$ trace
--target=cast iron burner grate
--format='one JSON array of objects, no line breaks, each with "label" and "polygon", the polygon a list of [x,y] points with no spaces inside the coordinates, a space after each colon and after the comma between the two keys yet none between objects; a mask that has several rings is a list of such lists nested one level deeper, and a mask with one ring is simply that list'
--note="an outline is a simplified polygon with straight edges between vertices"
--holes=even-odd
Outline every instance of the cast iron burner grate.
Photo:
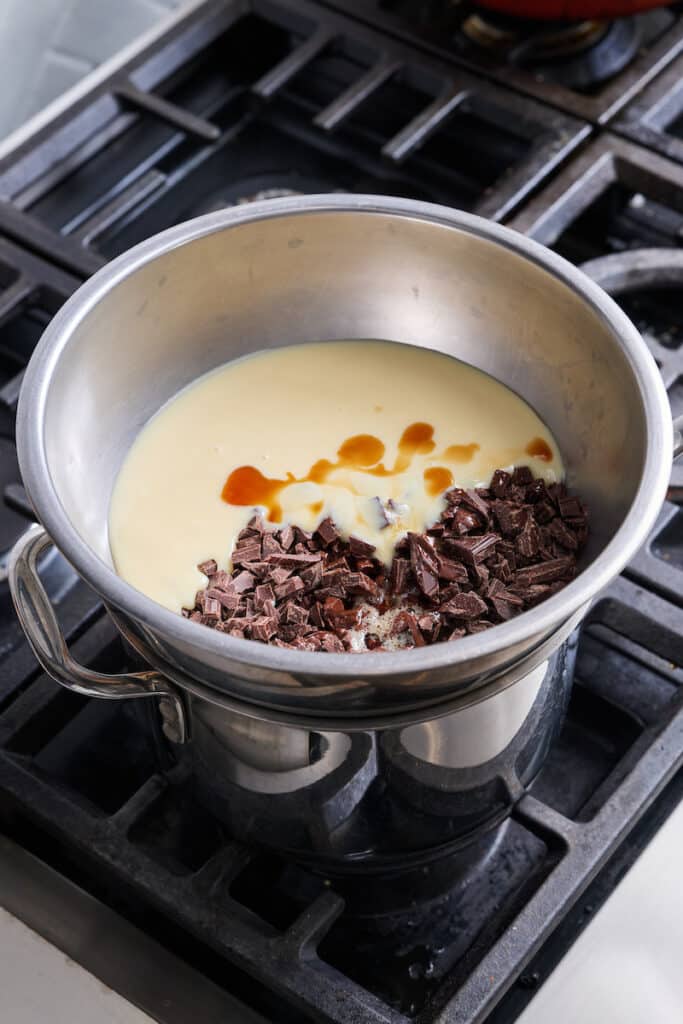
[{"label": "cast iron burner grate", "polygon": [[185,17],[159,44],[137,58],[0,164],[0,229],[18,236],[78,274],[87,274],[134,243],[181,220],[264,191],[384,193],[456,205],[498,220],[512,212],[588,133],[588,125],[528,98],[517,96],[463,68],[437,60],[311,3],[212,1]]},{"label": "cast iron burner grate", "polygon": [[[515,1006],[530,989],[526,965],[680,767],[683,734],[683,610],[621,576],[593,608],[578,644],[576,684],[565,727],[532,789],[497,835],[480,840],[482,847],[444,892],[440,876],[451,869],[443,862],[422,869],[424,879],[383,880],[405,895],[404,905],[373,920],[365,911],[377,899],[359,885],[344,895],[343,885],[231,841],[207,812],[199,809],[183,766],[174,764],[160,739],[151,707],[87,700],[64,691],[17,659],[5,661],[6,702],[0,718],[0,824],[6,833],[151,932],[163,944],[198,964],[216,981],[265,1012],[274,1012],[269,1000],[278,999],[278,1019],[399,1023],[416,1016],[424,1024],[479,1021],[503,999],[509,986]],[[129,659],[107,616],[101,616],[74,642],[77,658],[111,673],[129,667]],[[266,986],[257,990],[246,982],[245,971]]]},{"label": "cast iron burner grate", "polygon": [[496,81],[596,123],[604,124],[680,52],[683,47],[683,26],[679,4],[611,21],[546,22],[499,14],[468,0],[432,0],[431,4],[415,0],[326,0],[329,6],[340,9],[403,39],[419,42],[431,52],[457,60],[473,70],[489,75]]}]

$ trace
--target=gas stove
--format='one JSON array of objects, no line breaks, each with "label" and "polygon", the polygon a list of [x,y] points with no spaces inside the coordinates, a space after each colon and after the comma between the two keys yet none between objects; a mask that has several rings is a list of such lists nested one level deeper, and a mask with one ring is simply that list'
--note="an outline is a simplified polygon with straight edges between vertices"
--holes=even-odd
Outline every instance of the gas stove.
[{"label": "gas stove", "polygon": [[[14,618],[3,572],[7,551],[31,517],[16,463],[13,430],[21,373],[46,323],[83,280],[112,257],[154,232],[208,210],[286,194],[341,191],[389,193],[466,208],[524,231],[580,265],[613,294],[639,326],[660,367],[675,411],[683,411],[682,317],[683,159],[678,74],[683,46],[683,17],[673,6],[624,24],[561,26],[552,40],[543,26],[520,26],[482,15],[473,4],[317,4],[282,0],[208,0],[74,99],[0,161],[0,832],[0,902],[79,960],[89,956],[68,918],[69,908],[85,907],[105,931],[126,936],[117,955],[91,962],[93,971],[163,1023],[178,1020],[179,978],[196,993],[195,1019],[450,1024],[513,1022],[683,795],[683,525],[680,470],[650,541],[595,605],[574,644],[575,684],[566,724],[541,773],[507,822],[456,862],[446,859],[385,878],[341,883],[235,842],[193,799],[192,781],[164,744],[152,708],[86,699],[62,690],[40,671]],[[44,565],[44,580],[78,660],[109,673],[137,667],[99,602],[57,554]],[[21,876],[44,886],[44,901],[22,901]],[[171,965],[162,984],[152,948]]]}]

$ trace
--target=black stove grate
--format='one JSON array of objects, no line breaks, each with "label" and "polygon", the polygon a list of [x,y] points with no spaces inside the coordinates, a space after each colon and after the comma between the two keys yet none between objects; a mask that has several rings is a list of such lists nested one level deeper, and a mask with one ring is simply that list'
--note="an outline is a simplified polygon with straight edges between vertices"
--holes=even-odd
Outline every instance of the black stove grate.
[{"label": "black stove grate", "polygon": [[512,93],[467,70],[429,58],[356,23],[307,3],[213,1],[169,31],[167,40],[141,56],[0,165],[0,229],[23,238],[77,273],[87,274],[134,243],[178,221],[273,190],[301,192],[363,192],[401,195],[459,206],[498,220],[510,214],[587,135],[589,128],[579,120]]},{"label": "black stove grate", "polygon": [[[601,25],[586,24],[587,45],[570,47],[566,57],[558,56],[561,46],[556,40],[562,28],[577,31],[574,24],[559,26],[504,17],[483,9],[470,0],[369,0],[324,0],[328,4],[397,37],[419,43],[433,53],[457,61],[505,86],[550,104],[595,124],[605,124],[683,50],[683,22],[680,3]],[[482,39],[506,34],[513,36],[508,46],[502,41],[489,46]],[[543,45],[537,42],[542,34],[554,37],[547,47],[553,56],[544,57]],[[493,32],[477,30],[476,21],[492,27]]]},{"label": "black stove grate", "polygon": [[[591,143],[535,197],[509,225],[552,248],[575,263],[589,265],[605,257],[612,257],[614,270],[605,280],[625,278],[620,264],[634,275],[634,283],[625,289],[621,280],[616,298],[640,330],[658,364],[675,414],[683,411],[683,300],[680,286],[683,279],[683,166],[610,133],[606,133]],[[681,519],[669,508],[664,514],[660,533],[636,562],[642,571],[656,570],[657,584],[680,598],[680,585],[666,579],[665,562],[682,558],[680,542],[671,545],[667,539],[681,529]],[[672,487],[679,498],[683,487],[683,468],[678,463],[672,472]],[[644,250],[643,257],[634,268],[631,255]],[[666,249],[677,250],[667,258]]]},{"label": "black stove grate", "polygon": [[[227,963],[259,979],[266,987],[254,1001],[263,1012],[266,991],[284,997],[291,1013],[326,1022],[404,1022],[416,1016],[424,1024],[482,1021],[512,986],[514,999],[526,965],[681,765],[683,743],[683,647],[683,609],[647,592],[623,576],[605,593],[591,613],[579,641],[575,688],[566,724],[534,786],[479,860],[475,860],[454,889],[428,904],[429,933],[419,930],[419,906],[405,924],[403,950],[383,955],[383,944],[357,913],[346,919],[337,885],[230,841],[209,814],[198,810],[183,765],[172,765],[154,727],[154,716],[138,705],[93,701],[67,693],[17,659],[4,662],[5,686],[12,672],[14,689],[0,716],[0,824],[5,832],[58,866],[136,920],[143,906],[146,929],[171,947],[176,928],[192,938],[198,960],[205,948],[213,951],[215,979],[240,987]],[[77,658],[111,673],[129,667],[129,659],[112,625],[92,601],[93,624],[73,636]],[[159,748],[149,745],[150,730]]]}]

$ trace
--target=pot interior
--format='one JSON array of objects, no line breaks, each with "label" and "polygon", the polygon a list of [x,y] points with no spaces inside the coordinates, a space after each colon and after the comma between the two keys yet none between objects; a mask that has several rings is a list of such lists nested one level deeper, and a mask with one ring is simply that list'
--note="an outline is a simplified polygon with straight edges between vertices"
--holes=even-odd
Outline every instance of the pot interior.
[{"label": "pot interior", "polygon": [[[633,500],[641,478],[647,442],[644,403],[637,377],[606,319],[583,298],[539,264],[495,242],[465,230],[421,218],[350,209],[279,215],[225,227],[170,249],[126,273],[121,262],[117,283],[102,293],[91,289],[91,301],[52,365],[45,410],[44,435],[49,470],[63,508],[84,542],[111,566],[107,532],[109,499],[120,464],[142,426],[174,393],[205,372],[229,360],[263,348],[328,339],[378,338],[424,346],[454,355],[495,376],[523,396],[549,425],[561,447],[571,488],[576,488],[591,508],[592,535],[585,561],[590,563],[619,528]],[[254,416],[267,414],[254,394]]]}]

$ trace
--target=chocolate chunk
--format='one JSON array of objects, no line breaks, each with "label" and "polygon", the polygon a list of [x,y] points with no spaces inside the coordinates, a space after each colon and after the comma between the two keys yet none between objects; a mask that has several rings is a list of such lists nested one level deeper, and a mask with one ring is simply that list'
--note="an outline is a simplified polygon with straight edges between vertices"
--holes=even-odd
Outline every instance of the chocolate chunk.
[{"label": "chocolate chunk", "polygon": [[299,553],[283,552],[270,555],[267,560],[269,565],[298,569],[304,568],[321,560],[322,556],[320,552],[303,551]]},{"label": "chocolate chunk", "polygon": [[317,529],[316,533],[325,547],[327,547],[335,541],[339,539],[340,535],[336,527],[331,518],[327,517],[321,521]]},{"label": "chocolate chunk", "polygon": [[240,598],[239,593],[234,588],[230,591],[216,589],[211,586],[206,590],[206,596],[215,600],[229,613],[233,612],[239,604]]},{"label": "chocolate chunk", "polygon": [[261,558],[261,541],[257,541],[239,544],[234,550],[232,554],[232,562],[233,566],[241,566],[249,562],[258,562]]},{"label": "chocolate chunk", "polygon": [[469,575],[476,588],[480,590],[484,588],[488,584],[490,573],[489,567],[482,563],[475,563],[469,570]]},{"label": "chocolate chunk", "polygon": [[365,636],[365,642],[366,648],[370,651],[382,648],[382,642],[380,638],[377,634],[367,633]]},{"label": "chocolate chunk", "polygon": [[322,650],[333,653],[343,652],[345,648],[340,638],[332,632],[326,631],[320,631],[311,636],[319,641]]},{"label": "chocolate chunk", "polygon": [[398,635],[404,632],[409,632],[415,646],[425,646],[425,640],[419,628],[417,620],[414,614],[404,609],[396,616],[392,625],[392,635]]},{"label": "chocolate chunk", "polygon": [[439,560],[432,546],[424,535],[409,533],[408,537],[410,549],[410,562],[419,588],[426,597],[432,598],[438,596],[439,586]]},{"label": "chocolate chunk", "polygon": [[309,619],[309,611],[291,600],[287,604],[282,614],[282,622],[291,625],[306,625]]},{"label": "chocolate chunk", "polygon": [[206,595],[205,596],[203,602],[203,619],[216,621],[221,619],[221,605],[219,601]]},{"label": "chocolate chunk", "polygon": [[471,489],[467,489],[464,493],[462,501],[464,505],[471,509],[480,516],[484,524],[488,524],[489,518],[489,505],[487,501],[482,498],[480,491]]},{"label": "chocolate chunk", "polygon": [[233,577],[232,583],[235,591],[239,593],[243,593],[254,587],[256,581],[255,578],[251,572],[245,570],[239,573],[237,576]]},{"label": "chocolate chunk", "polygon": [[565,519],[579,518],[584,519],[585,515],[584,509],[579,498],[575,496],[560,497],[558,501],[558,506],[561,517]]},{"label": "chocolate chunk", "polygon": [[250,626],[251,639],[266,642],[276,634],[278,626],[277,619],[266,616],[261,616],[252,620]]},{"label": "chocolate chunk", "polygon": [[538,478],[527,486],[525,492],[525,499],[528,503],[535,504],[541,501],[548,501],[549,497],[544,479]]},{"label": "chocolate chunk", "polygon": [[289,550],[295,542],[295,533],[293,527],[290,525],[286,525],[280,532],[278,538],[280,544],[285,551]]},{"label": "chocolate chunk", "polygon": [[274,588],[274,593],[277,600],[283,600],[305,590],[305,584],[299,576],[293,576]]},{"label": "chocolate chunk", "polygon": [[444,604],[439,609],[442,614],[446,614],[463,619],[474,619],[479,617],[487,612],[487,606],[485,601],[480,598],[477,594],[471,593],[460,593]]},{"label": "chocolate chunk", "polygon": [[537,555],[539,547],[539,531],[532,518],[528,516],[523,528],[517,537],[515,543],[516,549],[520,555],[526,558],[533,558]]},{"label": "chocolate chunk", "polygon": [[278,566],[271,569],[270,576],[269,578],[273,585],[279,585],[292,575],[293,569]]},{"label": "chocolate chunk", "polygon": [[394,594],[402,594],[406,589],[407,579],[410,567],[410,563],[406,559],[399,557],[394,557],[391,568],[389,580],[389,589]]},{"label": "chocolate chunk", "polygon": [[508,494],[511,482],[511,475],[507,472],[503,470],[496,470],[492,476],[490,488],[494,496],[499,499],[504,499]]},{"label": "chocolate chunk", "polygon": [[561,519],[556,518],[548,525],[547,530],[554,540],[565,549],[575,551],[578,547],[578,540],[574,534]]},{"label": "chocolate chunk", "polygon": [[475,620],[466,622],[466,630],[468,634],[474,634],[486,631],[493,624],[485,619]]},{"label": "chocolate chunk", "polygon": [[450,551],[458,555],[465,564],[474,565],[477,561],[482,561],[492,553],[500,538],[496,533],[487,533],[481,536],[449,540],[448,545]]},{"label": "chocolate chunk", "polygon": [[542,500],[537,503],[534,508],[533,513],[536,520],[539,524],[546,524],[552,520],[556,515],[556,511],[552,503],[548,500]]},{"label": "chocolate chunk", "polygon": [[268,531],[263,534],[261,545],[261,557],[267,559],[270,555],[282,553],[283,549],[281,544],[273,532]]},{"label": "chocolate chunk", "polygon": [[506,501],[496,500],[493,504],[493,511],[501,531],[505,536],[516,536],[523,528],[528,518],[528,511],[523,507],[515,506],[511,501]]},{"label": "chocolate chunk", "polygon": [[466,631],[463,627],[456,626],[451,631],[446,633],[448,634],[443,638],[448,641],[460,639],[466,635]]},{"label": "chocolate chunk", "polygon": [[465,535],[473,530],[481,527],[482,523],[478,515],[465,508],[461,507],[457,509],[453,518],[453,524],[455,529],[459,535]]},{"label": "chocolate chunk", "polygon": [[463,564],[443,556],[438,556],[438,574],[439,578],[447,582],[467,582],[469,577],[467,570]]},{"label": "chocolate chunk", "polygon": [[514,468],[511,481],[513,485],[525,487],[533,482],[534,478],[530,468],[527,466],[519,466]]},{"label": "chocolate chunk", "polygon": [[567,556],[549,560],[549,561],[518,570],[515,576],[515,583],[529,586],[541,583],[548,583],[560,579],[574,567],[574,558]]},{"label": "chocolate chunk", "polygon": [[444,496],[448,505],[454,507],[460,505],[464,495],[464,491],[460,488],[454,488],[446,492]]},{"label": "chocolate chunk", "polygon": [[266,528],[263,518],[260,514],[255,514],[249,521],[246,528],[242,532],[241,536],[250,535],[259,535],[263,534]]},{"label": "chocolate chunk", "polygon": [[275,597],[273,589],[270,584],[262,584],[255,587],[255,606],[258,610],[262,610],[266,601],[274,601]]},{"label": "chocolate chunk", "polygon": [[209,577],[213,576],[217,571],[217,562],[213,559],[208,559],[198,564],[197,567],[201,573]]},{"label": "chocolate chunk", "polygon": [[559,509],[559,502],[567,496],[566,486],[560,481],[547,485],[548,494]]},{"label": "chocolate chunk", "polygon": [[214,589],[221,590],[230,591],[233,589],[232,584],[232,579],[229,573],[223,570],[220,570],[211,576],[209,585]]},{"label": "chocolate chunk", "polygon": [[321,584],[323,573],[323,568],[322,561],[318,561],[300,573],[300,577],[307,591],[313,590]]},{"label": "chocolate chunk", "polygon": [[375,546],[366,542],[361,539],[351,535],[348,542],[351,553],[353,555],[357,558],[369,558],[373,556],[375,551]]}]

